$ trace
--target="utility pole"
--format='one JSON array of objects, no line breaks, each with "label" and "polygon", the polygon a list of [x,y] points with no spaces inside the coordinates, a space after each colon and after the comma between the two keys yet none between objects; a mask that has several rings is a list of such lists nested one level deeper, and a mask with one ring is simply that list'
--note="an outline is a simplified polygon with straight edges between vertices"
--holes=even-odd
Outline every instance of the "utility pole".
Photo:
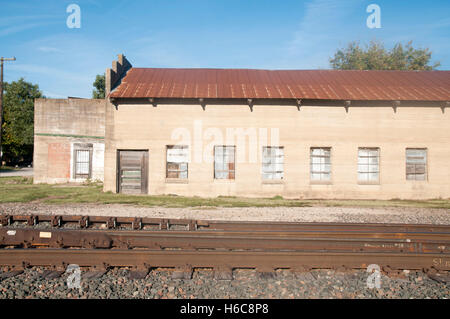
[{"label": "utility pole", "polygon": [[3,114],[3,75],[4,61],[15,61],[16,59],[15,57],[11,58],[7,58],[1,57],[0,60],[1,69],[0,84],[0,167],[2,164],[2,141],[1,143],[2,136],[2,132]]}]

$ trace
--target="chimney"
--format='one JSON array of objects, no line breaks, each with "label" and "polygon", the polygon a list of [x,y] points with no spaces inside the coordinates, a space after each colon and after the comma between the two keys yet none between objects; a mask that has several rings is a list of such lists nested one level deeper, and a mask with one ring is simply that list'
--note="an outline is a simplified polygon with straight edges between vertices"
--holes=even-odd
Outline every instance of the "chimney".
[{"label": "chimney", "polygon": [[105,74],[105,93],[107,97],[114,88],[118,86],[128,70],[132,67],[131,63],[129,62],[123,54],[118,54],[118,60],[112,62],[112,68],[107,68]]}]

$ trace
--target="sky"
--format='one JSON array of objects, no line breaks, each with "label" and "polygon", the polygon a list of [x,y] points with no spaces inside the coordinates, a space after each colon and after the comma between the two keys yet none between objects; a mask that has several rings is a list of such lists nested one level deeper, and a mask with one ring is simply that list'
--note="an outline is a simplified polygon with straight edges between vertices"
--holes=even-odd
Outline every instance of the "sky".
[{"label": "sky", "polygon": [[[46,97],[53,98],[78,97],[91,98],[93,89],[92,85],[96,75],[104,72],[120,52],[136,67],[238,68],[283,69],[330,69],[329,60],[339,48],[346,47],[350,41],[359,41],[364,45],[373,40],[382,41],[388,49],[398,42],[405,44],[412,39],[414,48],[429,48],[432,52],[433,62],[440,61],[439,70],[450,70],[450,0],[424,0],[295,0],[149,0],[143,1],[119,0],[115,1],[87,0],[80,1],[50,0],[0,0],[0,56],[7,57],[15,56],[17,61],[5,63],[5,81],[14,81],[21,78],[38,85]],[[377,4],[380,9],[381,28],[368,28],[366,20],[373,13],[365,11],[370,4]],[[77,4],[80,9],[80,28],[69,28],[66,21],[73,11],[66,12],[70,4]]]}]

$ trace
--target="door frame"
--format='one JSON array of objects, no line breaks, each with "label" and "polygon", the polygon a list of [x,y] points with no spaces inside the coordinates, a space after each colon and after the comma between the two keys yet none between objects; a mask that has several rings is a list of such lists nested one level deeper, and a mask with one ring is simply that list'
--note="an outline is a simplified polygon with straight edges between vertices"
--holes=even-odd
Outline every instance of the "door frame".
[{"label": "door frame", "polygon": [[144,152],[144,164],[145,165],[141,166],[142,173],[141,171],[141,178],[144,178],[144,187],[142,187],[142,179],[141,182],[141,194],[148,194],[148,183],[149,177],[148,179],[149,169],[149,149],[116,149],[116,193],[121,193],[120,190],[121,190],[120,185],[120,152],[125,151],[129,151]]}]

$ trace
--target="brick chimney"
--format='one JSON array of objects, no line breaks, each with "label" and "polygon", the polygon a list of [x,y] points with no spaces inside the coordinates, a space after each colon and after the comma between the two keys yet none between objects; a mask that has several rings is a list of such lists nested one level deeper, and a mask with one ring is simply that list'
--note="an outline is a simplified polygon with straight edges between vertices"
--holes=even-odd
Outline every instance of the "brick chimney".
[{"label": "brick chimney", "polygon": [[114,88],[118,86],[128,70],[132,67],[131,63],[129,62],[123,54],[118,54],[118,60],[112,62],[112,68],[107,68],[105,74],[105,91],[107,97]]}]

